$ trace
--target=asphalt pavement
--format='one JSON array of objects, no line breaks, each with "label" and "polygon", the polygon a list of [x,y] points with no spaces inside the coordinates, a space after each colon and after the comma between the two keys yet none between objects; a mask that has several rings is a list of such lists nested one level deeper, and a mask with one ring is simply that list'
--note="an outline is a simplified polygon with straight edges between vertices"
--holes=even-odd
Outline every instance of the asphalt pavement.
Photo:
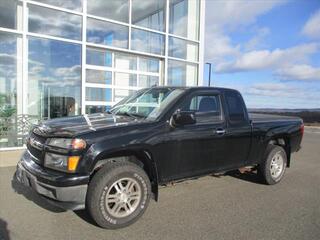
[{"label": "asphalt pavement", "polygon": [[53,239],[65,240],[78,239],[123,239],[127,240],[138,239],[231,239],[248,239],[252,240],[261,239],[301,239],[316,240],[320,239],[320,130],[306,130],[301,151],[293,155],[292,167],[288,169],[282,182],[273,186],[267,186],[260,183],[255,174],[232,174],[220,176],[210,176],[182,183],[160,189],[159,203],[152,201],[143,217],[134,224],[126,228],[118,230],[107,230],[97,227],[88,216],[85,211],[74,212],[70,211],[65,212],[50,205],[41,198],[11,182],[15,167],[0,167],[0,239],[24,240]]}]

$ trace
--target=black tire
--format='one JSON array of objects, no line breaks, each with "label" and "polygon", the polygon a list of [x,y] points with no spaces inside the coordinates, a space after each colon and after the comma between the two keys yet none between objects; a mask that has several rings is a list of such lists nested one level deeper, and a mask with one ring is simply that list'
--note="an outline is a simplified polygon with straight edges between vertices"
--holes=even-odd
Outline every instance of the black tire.
[{"label": "black tire", "polygon": [[[273,185],[279,182],[280,182],[284,175],[287,165],[287,156],[285,151],[282,147],[275,145],[271,145],[271,144],[267,146],[266,153],[265,152],[264,158],[260,165],[258,167],[258,173],[263,181],[265,183],[269,185]],[[282,170],[275,174],[274,173],[271,169],[271,164],[273,160],[273,159],[278,153],[283,160],[283,165]]]},{"label": "black tire", "polygon": [[[142,168],[135,164],[127,161],[119,161],[117,162],[112,162],[107,164],[96,173],[89,184],[87,195],[87,209],[96,223],[103,228],[112,229],[122,228],[131,224],[138,220],[143,214],[149,203],[151,192],[151,186],[149,178]],[[117,182],[122,181],[127,181],[122,179],[131,179],[135,184],[134,188],[141,192],[140,199],[136,203],[136,208],[130,215],[122,217],[115,217],[112,213],[112,202],[110,207],[110,203],[106,203],[106,199],[108,192],[112,191]],[[121,200],[117,199],[122,204],[127,205]],[[127,210],[121,207],[121,210]],[[125,202],[129,201],[126,198]]]}]

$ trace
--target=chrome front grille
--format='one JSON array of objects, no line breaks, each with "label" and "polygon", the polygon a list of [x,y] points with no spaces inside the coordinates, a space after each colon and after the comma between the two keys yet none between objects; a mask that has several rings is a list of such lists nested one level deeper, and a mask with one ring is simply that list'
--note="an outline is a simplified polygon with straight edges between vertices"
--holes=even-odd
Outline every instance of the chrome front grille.
[{"label": "chrome front grille", "polygon": [[41,164],[43,163],[44,155],[44,150],[43,152],[44,145],[46,141],[46,138],[35,134],[32,132],[29,137],[28,139],[27,146],[29,153],[33,156],[33,160],[39,164]]}]

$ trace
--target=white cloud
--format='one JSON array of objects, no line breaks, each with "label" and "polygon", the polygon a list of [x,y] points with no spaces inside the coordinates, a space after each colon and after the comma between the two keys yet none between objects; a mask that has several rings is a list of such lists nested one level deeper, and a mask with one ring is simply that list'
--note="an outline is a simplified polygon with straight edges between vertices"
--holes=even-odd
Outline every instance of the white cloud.
[{"label": "white cloud", "polygon": [[229,0],[215,0],[213,1],[207,1],[206,6],[207,9],[206,16],[207,14],[206,23],[207,26],[214,25],[224,28],[226,27],[232,29],[254,23],[257,17],[261,15],[266,13],[275,7],[281,5],[287,1],[281,0],[270,0],[266,1],[262,0],[249,1]]},{"label": "white cloud", "polygon": [[233,46],[230,38],[219,31],[213,30],[213,31],[206,34],[206,44],[205,59],[215,62],[223,60],[226,57],[232,57],[236,56],[240,54],[240,45]]},{"label": "white cloud", "polygon": [[71,67],[65,67],[54,69],[54,75],[58,77],[66,78],[67,79],[71,77],[73,77],[80,78],[81,70],[81,66],[77,65],[75,65]]},{"label": "white cloud", "polygon": [[12,65],[16,64],[16,60],[17,58],[15,54],[12,54],[0,53],[0,64],[7,65]]},{"label": "white cloud", "polygon": [[[280,1],[274,0],[264,1],[260,0],[252,1],[223,0],[206,1],[206,20],[205,57],[206,61],[211,61],[215,63],[219,63],[227,58],[238,57],[240,56],[242,46],[239,44],[234,44],[228,34],[233,31],[238,30],[242,27],[245,27],[256,22],[257,17],[266,13],[275,7],[284,4],[286,0]],[[259,28],[257,31],[257,36],[253,37],[244,47],[248,50],[254,49],[254,47],[261,46],[261,40],[269,33],[269,29],[265,28]]]},{"label": "white cloud", "polygon": [[309,65],[304,64],[302,65],[296,65],[281,69],[279,69],[276,73],[276,74],[280,79],[287,80],[300,80],[304,81],[311,80],[320,80],[320,68],[316,68]]},{"label": "white cloud", "polygon": [[277,69],[291,65],[297,63],[302,63],[308,60],[309,56],[319,51],[320,45],[317,43],[310,43],[296,46],[291,48],[283,49],[276,49],[272,51],[268,50],[264,50],[252,51],[244,53],[239,57],[231,61],[218,63],[215,67],[215,71],[219,73],[237,72],[246,71],[272,69],[270,70]]},{"label": "white cloud", "polygon": [[318,11],[311,16],[304,26],[302,30],[302,33],[307,36],[311,38],[318,39],[320,39],[320,8]]},{"label": "white cloud", "polygon": [[244,94],[255,95],[260,96],[279,97],[297,97],[297,94],[299,94],[300,90],[299,88],[291,86],[281,83],[258,83],[260,84],[255,84],[250,87],[244,91]]},{"label": "white cloud", "polygon": [[37,7],[32,7],[29,12],[29,30],[33,32],[44,33],[50,35],[62,37],[66,37],[78,39],[80,35],[81,31],[81,17],[77,15],[73,15],[61,13],[59,14],[55,10],[42,9],[41,13]]},{"label": "white cloud", "polygon": [[259,48],[264,47],[264,40],[270,33],[270,29],[266,27],[264,27],[257,30],[257,34],[252,38],[245,44],[245,48],[248,52],[249,51]]}]

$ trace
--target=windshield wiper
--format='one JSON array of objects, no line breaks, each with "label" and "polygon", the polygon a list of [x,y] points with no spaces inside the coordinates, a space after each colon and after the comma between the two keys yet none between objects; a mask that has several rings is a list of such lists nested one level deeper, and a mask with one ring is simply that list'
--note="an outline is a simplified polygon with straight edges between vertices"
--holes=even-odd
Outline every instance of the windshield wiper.
[{"label": "windshield wiper", "polygon": [[120,115],[127,116],[135,118],[146,118],[144,117],[146,116],[135,113],[123,112],[122,112],[116,112],[115,115]]}]

